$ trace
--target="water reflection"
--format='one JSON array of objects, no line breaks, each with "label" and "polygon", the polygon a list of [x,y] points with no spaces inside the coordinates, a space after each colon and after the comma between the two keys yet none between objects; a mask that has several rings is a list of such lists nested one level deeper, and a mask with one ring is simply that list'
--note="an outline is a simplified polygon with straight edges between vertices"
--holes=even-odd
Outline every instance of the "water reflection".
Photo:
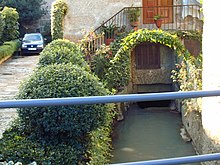
[{"label": "water reflection", "polygon": [[113,154],[112,163],[118,163],[135,161],[139,161],[157,159],[164,158],[179,157],[191,155],[195,155],[195,152],[191,144],[183,141],[180,135],[180,130],[182,123],[180,114],[171,112],[168,108],[148,108],[142,109],[135,105],[130,108],[130,109],[125,116],[125,120],[120,122],[116,127],[115,132],[115,137],[113,141],[113,145],[114,149]]}]

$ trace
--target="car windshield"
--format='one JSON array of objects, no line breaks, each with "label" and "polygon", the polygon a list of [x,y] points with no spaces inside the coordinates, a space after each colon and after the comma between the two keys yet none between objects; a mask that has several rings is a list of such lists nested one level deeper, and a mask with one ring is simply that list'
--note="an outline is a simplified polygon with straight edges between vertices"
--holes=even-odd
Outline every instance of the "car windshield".
[{"label": "car windshield", "polygon": [[42,40],[40,36],[41,35],[26,35],[24,38],[24,40],[35,41],[41,41]]}]

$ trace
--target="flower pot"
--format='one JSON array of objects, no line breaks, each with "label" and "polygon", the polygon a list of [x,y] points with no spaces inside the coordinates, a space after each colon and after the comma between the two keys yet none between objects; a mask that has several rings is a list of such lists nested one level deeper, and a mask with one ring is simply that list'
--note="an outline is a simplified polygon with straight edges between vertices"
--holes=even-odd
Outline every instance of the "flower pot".
[{"label": "flower pot", "polygon": [[155,24],[156,24],[157,28],[160,28],[162,24],[162,19],[157,19],[159,20],[154,20]]},{"label": "flower pot", "polygon": [[111,45],[109,44],[114,41],[114,38],[106,38],[105,40],[105,44],[107,45]]},{"label": "flower pot", "polygon": [[131,26],[134,27],[138,27],[140,23],[139,21],[133,21],[135,22],[130,22]]},{"label": "flower pot", "polygon": [[133,27],[133,28],[136,32],[138,29],[137,25],[136,27]]}]

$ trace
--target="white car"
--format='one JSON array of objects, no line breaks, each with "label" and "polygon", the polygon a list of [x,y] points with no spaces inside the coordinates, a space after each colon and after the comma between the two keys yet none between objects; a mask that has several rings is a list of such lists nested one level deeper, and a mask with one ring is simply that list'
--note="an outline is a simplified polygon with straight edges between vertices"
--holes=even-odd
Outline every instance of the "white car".
[{"label": "white car", "polygon": [[44,40],[43,36],[39,33],[28,33],[30,34],[25,34],[23,39],[22,40],[21,48],[21,52],[22,56],[24,54],[38,54],[43,50],[44,46]]}]

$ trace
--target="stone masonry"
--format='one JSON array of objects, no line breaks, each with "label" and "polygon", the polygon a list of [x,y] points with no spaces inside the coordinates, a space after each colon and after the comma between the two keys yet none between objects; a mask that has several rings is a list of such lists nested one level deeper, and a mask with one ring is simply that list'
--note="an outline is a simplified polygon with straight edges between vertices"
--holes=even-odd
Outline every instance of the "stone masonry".
[{"label": "stone masonry", "polygon": [[[24,56],[26,57],[18,56],[14,56],[5,62],[1,64],[0,65],[0,100],[9,100],[14,99],[18,91],[21,82],[29,76],[32,72],[35,67],[37,62],[38,62],[38,56]],[[2,134],[7,127],[8,129],[8,127],[10,123],[17,114],[15,109],[0,109],[0,139],[2,136]]]}]

